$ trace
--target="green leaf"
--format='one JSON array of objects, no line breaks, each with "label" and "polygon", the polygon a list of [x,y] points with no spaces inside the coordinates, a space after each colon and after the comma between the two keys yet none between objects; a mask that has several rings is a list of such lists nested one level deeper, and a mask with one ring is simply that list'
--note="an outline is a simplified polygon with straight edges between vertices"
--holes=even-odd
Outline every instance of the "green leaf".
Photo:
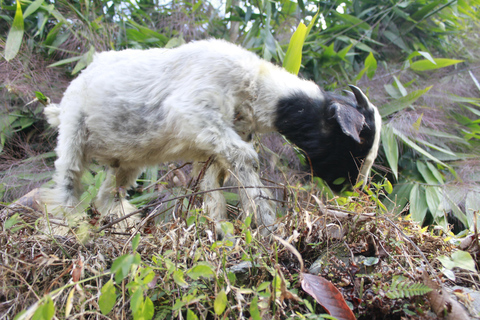
[{"label": "green leaf", "polygon": [[24,29],[24,22],[23,15],[21,7],[21,0],[16,0],[16,10],[13,22],[6,41],[5,46],[5,60],[9,61],[14,58],[17,54],[20,48],[23,39]]},{"label": "green leaf", "polygon": [[433,63],[430,59],[427,59],[416,61],[410,64],[410,68],[414,70],[415,71],[422,71],[433,70],[446,67],[452,65],[460,63],[464,61],[465,60],[460,60],[441,58],[435,58]]},{"label": "green leaf", "polygon": [[136,251],[136,250],[138,247],[140,239],[140,233],[137,233],[133,239],[132,240],[132,251]]},{"label": "green leaf", "polygon": [[143,289],[140,287],[138,287],[133,294],[130,300],[130,308],[133,314],[143,313],[142,312],[144,300],[143,302]]},{"label": "green leaf", "polygon": [[227,221],[223,221],[221,222],[220,223],[221,229],[226,235],[230,235],[234,233],[234,227],[232,223]]},{"label": "green leaf", "polygon": [[416,163],[418,171],[419,171],[427,184],[436,185],[440,184],[439,183],[439,182],[433,174],[425,163],[424,161],[418,160],[417,159],[417,163]]},{"label": "green leaf", "polygon": [[4,224],[4,229],[7,230],[8,230],[22,221],[22,220],[20,217],[19,213],[15,213],[15,214],[6,220]]},{"label": "green leaf", "polygon": [[475,264],[470,254],[467,252],[459,250],[452,253],[451,257],[443,256],[441,256],[437,258],[442,264],[445,268],[450,270],[456,267],[465,269],[476,273]]},{"label": "green leaf", "polygon": [[101,292],[98,302],[101,311],[103,315],[107,315],[113,308],[116,302],[116,289],[115,287],[112,279],[111,279],[102,287]]},{"label": "green leaf", "polygon": [[28,6],[23,15],[23,19],[25,19],[31,14],[35,12],[44,2],[44,0],[36,0]]},{"label": "green leaf", "polygon": [[384,185],[384,188],[388,195],[389,194],[393,192],[393,187],[390,181],[388,180],[387,179]]},{"label": "green leaf", "polygon": [[253,320],[260,320],[263,318],[260,316],[260,312],[258,306],[258,298],[256,295],[252,300],[250,304],[250,315]]},{"label": "green leaf", "polygon": [[425,217],[428,210],[428,206],[426,201],[425,190],[424,188],[417,184],[414,184],[411,190],[410,195],[410,213],[413,220],[422,224],[425,218]]},{"label": "green leaf", "polygon": [[143,307],[143,319],[148,320],[152,319],[154,315],[154,306],[152,300],[147,296],[145,299]]},{"label": "green leaf", "polygon": [[303,46],[307,32],[307,27],[301,21],[296,30],[292,36],[284,59],[283,66],[286,70],[293,74],[297,75],[300,69],[302,58],[302,54]]},{"label": "green leaf", "polygon": [[55,310],[53,302],[50,296],[48,296],[46,302],[40,305],[35,312],[32,318],[32,320],[51,320],[55,314]]},{"label": "green leaf", "polygon": [[189,270],[187,273],[189,277],[195,280],[199,279],[201,277],[208,278],[212,278],[215,274],[215,273],[212,268],[213,267],[203,264],[202,265],[198,265]]},{"label": "green leaf", "polygon": [[187,310],[187,320],[198,320],[198,318],[192,310],[188,309]]},{"label": "green leaf", "polygon": [[83,69],[87,66],[93,61],[93,57],[95,53],[95,49],[91,44],[89,51],[82,55],[72,71],[72,75],[74,75]]},{"label": "green leaf", "polygon": [[414,91],[408,94],[404,97],[402,97],[396,100],[391,103],[384,106],[380,108],[380,112],[383,118],[384,117],[385,117],[392,114],[396,112],[404,109],[408,107],[424,94],[430,90],[433,86],[430,86],[424,89]]},{"label": "green leaf", "polygon": [[116,274],[115,275],[115,283],[119,283],[127,276],[134,261],[134,256],[130,254],[126,254],[126,255],[121,256],[114,261],[111,268],[111,272]]},{"label": "green leaf", "polygon": [[441,202],[442,196],[439,187],[431,186],[426,186],[425,188],[426,200],[427,205],[430,211],[434,218],[441,217],[443,217],[443,213],[441,209]]},{"label": "green leaf", "polygon": [[385,125],[382,129],[381,133],[381,137],[382,145],[384,149],[387,161],[396,179],[398,180],[398,166],[399,154],[398,143],[392,129],[390,125]]},{"label": "green leaf", "polygon": [[250,230],[247,230],[245,233],[245,240],[247,244],[250,244],[252,241],[252,235]]},{"label": "green leaf", "polygon": [[184,272],[180,270],[177,270],[173,272],[173,279],[175,283],[181,287],[185,287],[184,288],[188,287],[188,283],[184,280]]},{"label": "green leaf", "polygon": [[214,308],[215,314],[220,315],[223,313],[227,305],[228,301],[227,296],[223,288],[217,295],[214,302]]},{"label": "green leaf", "polygon": [[370,52],[365,61],[365,66],[367,69],[367,77],[370,79],[372,79],[377,69],[377,62],[372,52]]},{"label": "green leaf", "polygon": [[451,167],[446,164],[438,159],[422,148],[415,143],[407,137],[405,135],[394,128],[392,128],[393,132],[407,145],[414,150],[423,155],[429,159],[432,160],[437,163],[441,164],[441,165],[450,169]]}]

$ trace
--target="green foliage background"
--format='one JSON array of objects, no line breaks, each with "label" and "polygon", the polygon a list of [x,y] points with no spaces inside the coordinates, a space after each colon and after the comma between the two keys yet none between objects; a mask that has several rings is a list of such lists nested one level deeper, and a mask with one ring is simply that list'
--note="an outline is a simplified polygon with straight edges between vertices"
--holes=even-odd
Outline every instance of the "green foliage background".
[{"label": "green foliage background", "polygon": [[[0,147],[5,155],[19,134],[32,131],[44,133],[41,114],[42,106],[31,101],[43,100],[43,94],[57,101],[67,83],[91,61],[95,51],[116,50],[127,48],[174,47],[188,41],[211,37],[228,39],[254,51],[264,58],[285,66],[329,90],[345,88],[347,84],[357,84],[367,91],[372,101],[378,105],[384,118],[381,153],[378,159],[373,182],[368,192],[372,197],[378,197],[379,210],[400,212],[407,209],[416,221],[431,220],[446,227],[446,214],[452,214],[468,228],[472,226],[474,217],[480,206],[478,154],[480,135],[480,86],[478,82],[478,31],[480,0],[453,1],[447,0],[367,1],[267,1],[160,1],[150,0],[128,1],[119,0],[51,1],[46,0],[18,1],[2,0],[0,20],[0,45],[2,49],[1,72],[5,75],[1,85]],[[16,177],[15,184],[8,181],[9,172],[2,167],[4,180],[0,185],[0,191],[4,195],[28,181],[41,181],[49,174]],[[463,74],[459,86],[436,84],[436,79],[447,72]],[[394,190],[386,198],[378,189],[392,184]],[[55,155],[36,153],[36,157],[51,160]],[[359,193],[344,192],[346,202]],[[29,156],[23,153],[22,166]],[[291,36],[297,30],[297,38]]]},{"label": "green foliage background", "polygon": [[[356,199],[364,192],[376,202],[378,213],[408,213],[416,221],[436,224],[447,228],[447,216],[454,217],[466,227],[465,233],[472,229],[480,207],[480,97],[479,0],[340,1],[260,1],[218,1],[96,0],[60,1],[48,0],[22,1],[0,0],[0,76],[0,195],[3,202],[10,202],[36,184],[42,184],[52,176],[54,138],[41,113],[47,97],[57,102],[69,82],[90,63],[95,51],[158,47],[172,48],[189,41],[212,37],[223,38],[241,45],[303,77],[311,79],[328,90],[340,90],[350,84],[359,85],[379,108],[383,117],[382,146],[376,163],[372,182],[367,190],[344,191],[336,199],[337,204],[354,208]],[[122,291],[128,293],[130,310],[134,319],[151,319],[154,314],[153,298],[158,318],[186,312],[186,319],[197,319],[193,306],[197,302],[208,312],[221,316],[232,306],[232,293],[224,290],[236,281],[233,272],[218,275],[218,270],[195,254],[192,265],[185,263],[177,264],[173,252],[152,256],[151,263],[145,263],[136,252],[140,239],[138,235],[132,241],[132,254],[124,254],[114,261],[109,271],[94,278],[111,277],[102,287],[98,301],[100,312],[107,316],[118,301],[117,289],[128,279],[129,283]],[[271,283],[258,281],[257,287],[237,289],[253,297],[249,305],[250,318],[261,319],[260,311],[269,307],[266,301],[283,293],[281,272],[265,265],[272,278]],[[241,227],[246,240],[245,251],[254,263],[255,255],[262,255],[260,243],[253,242],[248,218]],[[56,308],[49,294],[37,302],[34,319],[51,319]],[[155,291],[155,297],[145,295],[156,273],[167,273],[169,290]],[[83,181],[90,186],[84,195],[86,206],[96,193],[103,175],[86,173]],[[389,287],[392,298],[423,289],[399,280]],[[144,174],[145,181],[156,182],[158,171],[154,167]],[[144,202],[157,194],[147,192],[131,201],[137,204]],[[224,243],[217,242],[208,250],[216,250],[219,257],[225,255]],[[303,302],[311,314],[300,318],[320,318],[305,298]],[[187,222],[189,226],[200,218],[199,225],[206,225],[205,217],[191,216]],[[19,221],[14,215],[3,228],[8,229]],[[185,275],[194,280],[187,284]],[[25,312],[17,318],[27,317]]]}]

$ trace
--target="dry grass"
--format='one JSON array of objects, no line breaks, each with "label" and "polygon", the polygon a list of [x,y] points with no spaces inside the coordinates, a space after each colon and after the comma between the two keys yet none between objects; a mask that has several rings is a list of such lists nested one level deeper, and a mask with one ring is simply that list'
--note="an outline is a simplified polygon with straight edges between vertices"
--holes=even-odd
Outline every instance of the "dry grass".
[{"label": "dry grass", "polygon": [[[75,230],[68,236],[51,235],[35,226],[36,219],[45,220],[39,213],[25,207],[3,210],[0,219],[2,227],[0,234],[0,319],[11,319],[21,311],[34,305],[49,294],[54,301],[57,319],[66,318],[66,308],[72,307],[67,319],[131,319],[129,283],[137,283],[141,269],[131,269],[128,277],[116,286],[118,295],[115,307],[107,316],[101,314],[98,303],[101,289],[112,276],[110,271],[113,261],[122,255],[132,253],[132,240],[137,232],[141,235],[136,252],[142,257],[140,267],[152,270],[156,276],[145,286],[146,295],[152,299],[157,319],[184,319],[187,307],[201,319],[215,319],[213,303],[220,289],[226,289],[229,306],[224,316],[230,319],[248,319],[253,298],[258,297],[258,304],[264,319],[293,317],[295,313],[310,314],[305,303],[271,296],[276,292],[271,284],[261,294],[255,291],[263,282],[271,282],[276,269],[287,282],[287,288],[302,299],[313,300],[300,288],[298,259],[276,241],[260,237],[254,229],[246,228],[239,220],[234,223],[236,242],[232,247],[214,240],[212,222],[202,214],[199,200],[182,201],[192,197],[192,191],[185,190],[175,195],[178,199],[176,213],[165,222],[144,221],[142,228],[128,233],[116,233],[110,227],[98,233],[99,228],[90,228],[87,240],[79,241]],[[284,174],[285,181],[278,204],[285,212],[276,235],[286,239],[299,251],[308,269],[322,261],[320,274],[333,282],[352,305],[357,316],[361,319],[369,318],[410,319],[409,310],[418,315],[412,318],[435,319],[426,296],[392,299],[385,298],[385,291],[394,276],[400,275],[413,282],[421,282],[422,271],[427,270],[433,279],[439,279],[447,285],[453,284],[438,271],[441,267],[436,257],[456,249],[444,234],[425,233],[411,221],[397,220],[394,225],[387,214],[373,214],[377,210],[370,197],[362,193],[343,206],[334,205],[338,198],[329,201],[327,206],[317,200],[321,190],[307,182],[291,186]],[[191,269],[200,263],[207,263],[216,274],[213,279],[194,279],[188,276]],[[471,273],[458,279],[458,284],[480,287],[479,275]],[[145,207],[145,214],[150,218],[166,200],[158,198]],[[250,267],[237,273],[234,281],[230,273],[233,268],[244,265],[250,260]],[[181,271],[188,286],[184,286],[172,276],[175,271]],[[177,303],[188,300],[189,295],[195,298],[177,310],[172,310]],[[17,213],[17,224],[11,227],[12,217]],[[252,232],[253,240],[248,242],[248,232]],[[318,304],[314,309],[319,314],[322,309]],[[231,206],[232,212],[238,212],[238,208]],[[364,260],[377,261],[369,265]],[[80,285],[73,284],[75,278]]]}]

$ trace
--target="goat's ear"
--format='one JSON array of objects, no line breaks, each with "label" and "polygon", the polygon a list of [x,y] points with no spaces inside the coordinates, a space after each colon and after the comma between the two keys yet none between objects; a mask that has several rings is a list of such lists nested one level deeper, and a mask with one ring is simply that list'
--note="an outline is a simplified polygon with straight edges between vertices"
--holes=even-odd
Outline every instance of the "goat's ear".
[{"label": "goat's ear", "polygon": [[333,118],[337,121],[341,128],[344,134],[354,139],[357,143],[361,143],[360,133],[365,123],[365,118],[360,112],[355,109],[336,102],[331,105],[333,113]]},{"label": "goat's ear", "polygon": [[349,85],[349,86],[353,93],[357,101],[358,106],[360,110],[362,109],[366,110],[369,109],[369,101],[365,94],[357,87],[353,85]]}]

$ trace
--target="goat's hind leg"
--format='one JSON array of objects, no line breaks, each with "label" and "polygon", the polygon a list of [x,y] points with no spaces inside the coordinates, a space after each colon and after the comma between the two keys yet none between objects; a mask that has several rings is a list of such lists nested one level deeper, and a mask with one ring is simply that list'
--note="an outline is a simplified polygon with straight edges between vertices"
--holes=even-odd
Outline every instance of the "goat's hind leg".
[{"label": "goat's hind leg", "polygon": [[[129,203],[125,198],[127,190],[135,185],[137,178],[143,169],[137,168],[132,168],[118,167],[116,168],[108,167],[106,179],[101,185],[95,204],[97,208],[103,217],[114,218],[118,218],[123,217],[137,210],[135,206]],[[125,230],[136,225],[139,221],[139,215],[134,215],[121,221],[119,224],[120,229]]]},{"label": "goat's hind leg", "polygon": [[[86,131],[83,116],[79,114],[79,117],[68,119],[61,123],[56,151],[59,158],[55,162],[55,167],[56,171],[53,178],[54,186],[52,189],[42,189],[40,199],[47,213],[51,214],[56,218],[66,223],[70,226],[75,226],[84,216],[84,212],[80,212],[77,207],[79,197],[82,191],[81,180],[86,161],[84,151],[84,146],[86,139]],[[58,227],[55,234],[62,234],[69,231],[67,227],[65,231]]]}]

